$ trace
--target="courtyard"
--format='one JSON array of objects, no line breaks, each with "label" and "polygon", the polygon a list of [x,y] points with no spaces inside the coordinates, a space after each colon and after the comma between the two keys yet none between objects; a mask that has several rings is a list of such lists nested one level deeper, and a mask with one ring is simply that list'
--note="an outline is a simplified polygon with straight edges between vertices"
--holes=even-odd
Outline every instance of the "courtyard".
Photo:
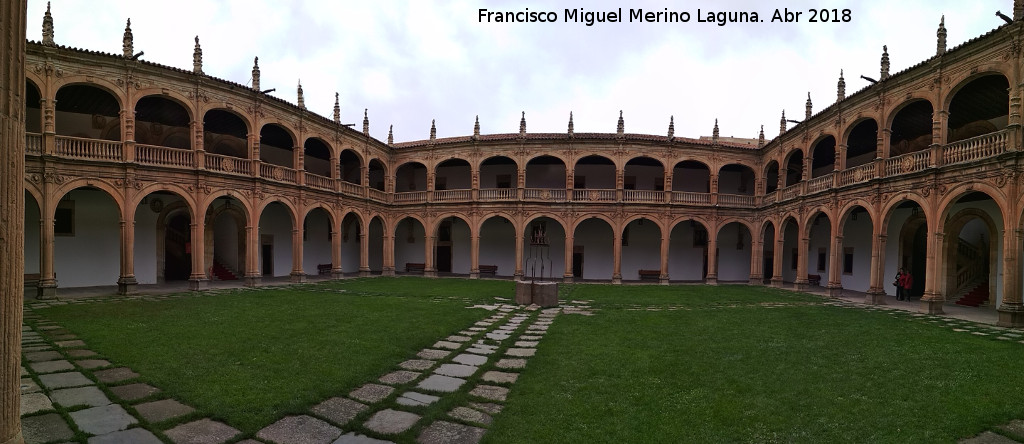
[{"label": "courtyard", "polygon": [[1017,362],[1024,343],[1022,332],[981,323],[756,286],[561,285],[559,309],[513,306],[511,281],[401,277],[329,281],[312,284],[126,297],[96,297],[27,303],[24,332],[23,419],[27,442],[463,442],[953,442],[983,433],[990,439],[1019,438],[1023,391],[1006,363]]}]

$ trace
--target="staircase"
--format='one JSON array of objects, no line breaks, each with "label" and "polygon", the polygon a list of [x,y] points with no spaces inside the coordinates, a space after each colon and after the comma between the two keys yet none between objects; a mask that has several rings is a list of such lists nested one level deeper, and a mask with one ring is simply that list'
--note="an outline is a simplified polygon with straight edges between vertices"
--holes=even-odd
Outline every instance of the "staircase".
[{"label": "staircase", "polygon": [[238,280],[238,276],[233,272],[215,260],[211,270],[212,277],[218,280],[224,281],[231,280]]},{"label": "staircase", "polygon": [[989,298],[989,282],[986,280],[979,283],[962,297],[955,302],[958,305],[976,307],[988,304]]}]

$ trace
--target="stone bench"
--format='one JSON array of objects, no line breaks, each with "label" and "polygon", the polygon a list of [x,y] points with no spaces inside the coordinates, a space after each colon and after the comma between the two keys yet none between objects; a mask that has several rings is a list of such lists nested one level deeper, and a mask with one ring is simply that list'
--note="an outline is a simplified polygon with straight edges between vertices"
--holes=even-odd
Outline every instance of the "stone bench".
[{"label": "stone bench", "polygon": [[405,263],[405,272],[410,273],[414,273],[412,272],[423,274],[425,270],[425,263]]},{"label": "stone bench", "polygon": [[479,275],[487,275],[492,277],[496,275],[497,269],[497,265],[479,265]]},{"label": "stone bench", "polygon": [[327,263],[329,264],[318,264],[317,267],[318,274],[321,275],[330,274],[332,269],[332,264]]},{"label": "stone bench", "polygon": [[661,270],[648,270],[642,269],[638,271],[640,280],[660,280]]}]

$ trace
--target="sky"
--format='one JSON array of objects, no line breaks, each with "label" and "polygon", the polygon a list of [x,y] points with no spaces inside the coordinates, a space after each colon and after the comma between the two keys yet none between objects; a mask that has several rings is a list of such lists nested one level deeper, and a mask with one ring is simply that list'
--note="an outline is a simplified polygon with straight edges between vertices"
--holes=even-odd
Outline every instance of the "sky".
[{"label": "sky", "polygon": [[[781,111],[790,119],[803,120],[808,92],[816,112],[835,102],[838,77],[843,69],[848,96],[868,85],[861,75],[878,79],[883,45],[887,45],[893,74],[935,55],[938,20],[944,15],[949,49],[1004,24],[995,11],[1012,16],[1012,0],[838,1],[624,1],[449,1],[179,0],[172,3],[131,0],[52,0],[56,44],[120,55],[126,19],[131,19],[135,52],[144,51],[143,60],[191,70],[195,36],[200,36],[205,74],[243,84],[250,84],[254,57],[259,56],[262,89],[276,88],[272,95],[295,104],[300,80],[307,109],[330,119],[337,91],[340,99],[342,123],[353,123],[361,130],[364,109],[368,109],[371,135],[385,141],[391,124],[396,142],[428,139],[432,119],[436,120],[437,138],[470,135],[477,115],[484,134],[518,132],[521,113],[525,112],[528,132],[566,132],[569,112],[573,112],[575,132],[614,132],[621,109],[627,133],[666,134],[670,116],[674,116],[676,137],[710,136],[717,118],[722,136],[756,138],[762,124],[768,140],[778,135]],[[480,11],[553,11],[559,20],[554,23],[489,23],[480,21]],[[655,12],[667,10],[689,12],[689,23],[629,23],[630,8]],[[626,16],[619,23],[565,23],[565,9],[597,12],[621,10]],[[697,22],[709,12],[756,12],[763,22],[724,24]],[[46,1],[28,0],[28,39],[39,42]],[[849,22],[810,22],[810,9],[850,9]],[[798,22],[771,22],[776,9],[802,12]]]}]

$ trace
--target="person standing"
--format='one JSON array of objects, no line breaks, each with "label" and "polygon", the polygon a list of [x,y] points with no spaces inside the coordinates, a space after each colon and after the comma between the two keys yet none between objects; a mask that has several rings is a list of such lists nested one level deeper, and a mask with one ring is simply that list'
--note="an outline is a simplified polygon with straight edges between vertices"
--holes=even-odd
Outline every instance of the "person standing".
[{"label": "person standing", "polygon": [[908,272],[904,271],[902,275],[902,280],[901,282],[903,290],[902,292],[904,300],[910,300],[910,292],[913,285],[913,276]]},{"label": "person standing", "polygon": [[901,266],[898,271],[894,279],[894,283],[893,284],[896,288],[896,296],[898,301],[904,300],[903,282],[904,270]]}]

